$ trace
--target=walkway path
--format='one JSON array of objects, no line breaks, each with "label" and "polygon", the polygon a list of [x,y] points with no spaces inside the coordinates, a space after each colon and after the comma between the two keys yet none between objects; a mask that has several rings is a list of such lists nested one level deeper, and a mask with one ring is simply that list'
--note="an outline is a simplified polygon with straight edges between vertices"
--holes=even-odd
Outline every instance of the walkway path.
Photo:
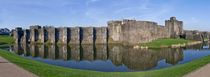
[{"label": "walkway path", "polygon": [[11,63],[7,60],[1,57],[0,58],[0,77],[39,77],[23,69],[12,63]]},{"label": "walkway path", "polygon": [[188,74],[185,76],[183,77],[210,77],[210,64],[208,64],[204,66],[197,70],[193,71],[193,72]]}]

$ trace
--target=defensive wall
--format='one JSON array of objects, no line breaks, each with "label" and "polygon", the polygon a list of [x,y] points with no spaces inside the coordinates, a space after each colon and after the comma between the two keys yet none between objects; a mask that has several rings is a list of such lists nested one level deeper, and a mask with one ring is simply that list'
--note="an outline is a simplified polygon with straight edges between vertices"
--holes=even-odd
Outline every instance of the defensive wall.
[{"label": "defensive wall", "polygon": [[12,32],[13,37],[16,39],[16,43],[21,43],[19,42],[26,43],[44,43],[57,44],[55,43],[64,44],[116,44],[135,45],[140,43],[144,43],[149,42],[156,39],[165,38],[184,38],[194,40],[194,39],[199,40],[203,40],[206,35],[207,38],[210,34],[207,32],[191,31],[183,30],[183,23],[182,21],[178,21],[175,17],[171,17],[170,20],[166,20],[165,22],[165,26],[159,25],[155,22],[147,21],[143,21],[129,20],[125,19],[120,21],[108,21],[108,27],[61,27],[57,28],[52,26],[46,26],[42,27],[38,25],[30,26],[30,29],[23,29],[19,27],[15,28]]}]

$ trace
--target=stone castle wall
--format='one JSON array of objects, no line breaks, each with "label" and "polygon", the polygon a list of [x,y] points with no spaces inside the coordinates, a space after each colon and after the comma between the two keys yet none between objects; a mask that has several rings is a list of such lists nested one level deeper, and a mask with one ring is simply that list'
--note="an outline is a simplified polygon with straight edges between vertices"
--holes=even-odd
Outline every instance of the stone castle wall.
[{"label": "stone castle wall", "polygon": [[[33,26],[31,26],[28,32],[23,30],[21,29],[23,28],[18,28],[12,33],[16,36],[13,37],[19,37],[16,42],[20,42],[19,39],[23,39],[27,42],[34,43],[47,43],[54,44],[58,43],[63,44],[105,44],[112,43],[117,44],[115,43],[120,43],[128,45],[134,45],[136,44],[149,42],[156,39],[165,38],[176,38],[181,35],[183,34],[183,22],[178,20],[174,17],[173,16],[170,20],[166,20],[166,25],[164,26],[159,25],[155,22],[147,21],[125,20],[119,21],[109,21],[108,23],[108,27],[63,27],[57,28],[50,26],[46,26],[42,27],[37,25]],[[30,37],[26,39],[26,35]]]},{"label": "stone castle wall", "polygon": [[149,42],[156,39],[163,38],[169,38],[167,34],[167,29],[163,26],[161,26],[154,22],[144,21],[128,20],[124,20],[120,22],[119,21],[115,21],[109,22],[110,37],[109,38],[110,42],[115,41],[112,43],[117,42],[128,44],[136,44]]},{"label": "stone castle wall", "polygon": [[169,36],[172,38],[177,38],[181,35],[183,34],[183,22],[181,21],[176,20],[176,18],[175,17],[171,17],[170,20],[166,20],[165,23],[165,24],[168,29]]},{"label": "stone castle wall", "polygon": [[165,26],[158,25],[156,22],[146,21],[127,20],[117,21],[110,21],[108,22],[109,34],[109,42],[112,43],[123,43],[127,45],[132,45],[136,44],[149,42],[156,39],[165,38],[178,38],[178,36],[182,35],[183,31],[183,25],[182,21],[177,21],[175,17],[173,17],[169,20],[166,20],[165,25]]}]

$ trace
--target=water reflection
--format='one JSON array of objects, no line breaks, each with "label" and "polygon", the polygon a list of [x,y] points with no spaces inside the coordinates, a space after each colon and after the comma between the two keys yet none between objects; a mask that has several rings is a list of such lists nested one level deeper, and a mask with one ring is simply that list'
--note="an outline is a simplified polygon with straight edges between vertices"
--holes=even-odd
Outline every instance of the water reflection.
[{"label": "water reflection", "polygon": [[[33,44],[23,45],[17,44],[12,46],[11,45],[11,50],[17,54],[29,58],[43,62],[50,64],[52,64],[66,67],[82,69],[101,71],[138,71],[156,69],[162,68],[170,66],[177,64],[181,64],[193,60],[186,57],[184,56],[188,54],[185,54],[183,51],[187,49],[203,49],[203,45],[199,45],[183,48],[179,48],[171,49],[173,48],[155,49],[134,49],[131,47],[127,47],[119,45],[108,45],[110,46],[104,45],[95,45],[97,46],[89,45],[74,45],[70,46],[64,45],[57,46],[59,45],[31,45]],[[200,54],[195,53],[198,55]],[[189,51],[192,52],[194,51]]]}]

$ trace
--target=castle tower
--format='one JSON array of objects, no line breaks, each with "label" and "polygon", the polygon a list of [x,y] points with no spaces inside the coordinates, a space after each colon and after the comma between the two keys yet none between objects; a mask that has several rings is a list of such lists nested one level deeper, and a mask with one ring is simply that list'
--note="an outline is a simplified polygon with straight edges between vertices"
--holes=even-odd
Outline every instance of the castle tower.
[{"label": "castle tower", "polygon": [[121,32],[122,28],[121,30],[122,26],[122,21],[109,21],[108,24],[108,29],[109,35],[108,33],[109,37],[109,40],[108,38],[109,43],[118,43],[122,41],[121,39],[123,38],[121,38],[122,30]]},{"label": "castle tower", "polygon": [[166,20],[165,23],[165,25],[168,30],[168,37],[173,38],[179,38],[181,34],[182,36],[183,32],[183,22],[181,21],[179,21],[175,18],[177,17],[171,17],[170,20]]}]

